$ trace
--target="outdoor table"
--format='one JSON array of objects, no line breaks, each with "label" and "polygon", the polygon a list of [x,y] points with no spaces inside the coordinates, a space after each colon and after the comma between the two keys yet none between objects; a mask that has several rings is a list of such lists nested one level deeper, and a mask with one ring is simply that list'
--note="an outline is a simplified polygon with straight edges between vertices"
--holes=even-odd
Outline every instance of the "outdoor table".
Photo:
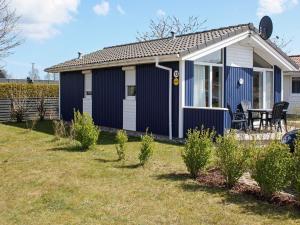
[{"label": "outdoor table", "polygon": [[[252,124],[251,122],[253,117],[252,113],[259,113],[260,115],[260,128],[262,124],[263,115],[264,117],[264,114],[266,118],[268,118],[270,113],[272,113],[272,109],[265,109],[259,108],[257,109],[248,109],[248,126],[251,123],[251,129],[254,130],[253,122]],[[287,113],[287,110],[283,110],[283,113]],[[265,124],[266,126],[269,124]]]},{"label": "outdoor table", "polygon": [[251,123],[251,126],[252,130],[254,130],[253,122],[252,124],[251,122],[252,120],[253,116],[253,113],[259,113],[260,115],[260,128],[262,124],[262,120],[264,115],[265,115],[267,119],[268,118],[270,113],[272,112],[272,109],[264,109],[261,108],[257,109],[248,109],[248,126]]}]

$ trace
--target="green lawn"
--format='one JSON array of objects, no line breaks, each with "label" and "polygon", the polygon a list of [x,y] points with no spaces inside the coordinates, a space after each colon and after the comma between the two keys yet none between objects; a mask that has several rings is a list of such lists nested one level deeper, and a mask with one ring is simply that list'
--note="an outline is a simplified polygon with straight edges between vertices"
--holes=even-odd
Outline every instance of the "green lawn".
[{"label": "green lawn", "polygon": [[139,167],[137,159],[139,142],[135,139],[131,139],[127,151],[127,159],[124,165],[116,161],[116,156],[113,136],[101,132],[100,143],[94,149],[87,152],[79,152],[76,147],[67,145],[65,141],[54,141],[50,122],[38,124],[37,130],[30,132],[23,128],[24,124],[18,125],[14,124],[0,125],[0,224],[110,224],[226,224],[230,225],[239,224],[300,224],[300,212],[290,208],[274,206],[264,202],[257,201],[251,196],[234,195],[223,189],[202,187],[188,177],[180,155],[181,147],[163,143],[156,143],[156,147],[153,157],[150,162],[145,168]]}]

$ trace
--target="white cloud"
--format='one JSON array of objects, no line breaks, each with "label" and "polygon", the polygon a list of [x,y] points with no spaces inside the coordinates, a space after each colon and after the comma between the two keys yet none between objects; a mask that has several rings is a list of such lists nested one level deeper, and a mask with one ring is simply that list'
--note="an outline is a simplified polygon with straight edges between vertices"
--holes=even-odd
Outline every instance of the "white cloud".
[{"label": "white cloud", "polygon": [[166,12],[161,9],[158,9],[156,13],[158,17],[164,17],[166,14]]},{"label": "white cloud", "polygon": [[108,15],[110,8],[109,2],[104,0],[101,3],[97,4],[93,7],[94,12],[98,15],[100,15],[104,16]]},{"label": "white cloud", "polygon": [[50,38],[61,32],[57,28],[58,25],[69,23],[72,19],[78,8],[80,0],[28,0],[11,0],[12,7],[16,9],[16,13],[21,16],[21,18],[18,25],[21,32],[25,37],[33,39],[42,40]]},{"label": "white cloud", "polygon": [[280,14],[289,9],[297,5],[300,2],[297,0],[259,0],[259,7],[257,11],[257,15],[260,17],[265,15]]},{"label": "white cloud", "polygon": [[117,6],[117,10],[121,15],[125,15],[125,12],[121,5],[118,4]]}]

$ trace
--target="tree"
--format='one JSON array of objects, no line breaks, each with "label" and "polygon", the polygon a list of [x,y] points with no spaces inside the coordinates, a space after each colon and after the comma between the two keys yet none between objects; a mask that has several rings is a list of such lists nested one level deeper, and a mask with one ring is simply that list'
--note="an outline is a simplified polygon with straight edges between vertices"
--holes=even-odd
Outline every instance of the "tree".
[{"label": "tree", "polygon": [[4,69],[0,69],[0,78],[8,78],[8,75],[6,70]]},{"label": "tree", "polygon": [[9,0],[0,0],[0,58],[2,58],[6,57],[12,53],[12,49],[21,44],[21,42],[18,37],[18,34],[16,30],[16,26],[18,19],[20,18],[16,15],[15,10],[11,10],[9,6]]},{"label": "tree", "polygon": [[291,50],[289,47],[293,40],[291,38],[287,38],[284,36],[281,37],[277,36],[271,39],[276,46],[284,51],[284,52],[288,54],[292,51]]},{"label": "tree", "polygon": [[189,17],[187,21],[188,22],[183,22],[178,18],[174,16],[169,16],[167,17],[160,17],[156,20],[150,20],[149,31],[145,32],[137,32],[137,37],[136,37],[138,41],[144,41],[169,37],[171,32],[173,32],[177,35],[179,35],[200,31],[204,29],[205,29],[204,24],[208,21],[206,20],[200,21],[199,17],[193,16]]}]

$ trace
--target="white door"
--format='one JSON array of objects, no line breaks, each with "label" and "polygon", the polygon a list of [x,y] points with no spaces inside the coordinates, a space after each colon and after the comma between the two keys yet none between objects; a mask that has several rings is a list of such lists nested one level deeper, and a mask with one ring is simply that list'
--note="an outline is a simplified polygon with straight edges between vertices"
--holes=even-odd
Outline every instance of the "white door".
[{"label": "white door", "polygon": [[126,130],[136,131],[136,74],[135,67],[124,67],[123,69],[125,72],[125,98],[123,101],[123,129]]},{"label": "white door", "polygon": [[92,72],[90,71],[83,71],[84,77],[84,90],[83,107],[83,112],[87,112],[88,113],[92,116]]}]

